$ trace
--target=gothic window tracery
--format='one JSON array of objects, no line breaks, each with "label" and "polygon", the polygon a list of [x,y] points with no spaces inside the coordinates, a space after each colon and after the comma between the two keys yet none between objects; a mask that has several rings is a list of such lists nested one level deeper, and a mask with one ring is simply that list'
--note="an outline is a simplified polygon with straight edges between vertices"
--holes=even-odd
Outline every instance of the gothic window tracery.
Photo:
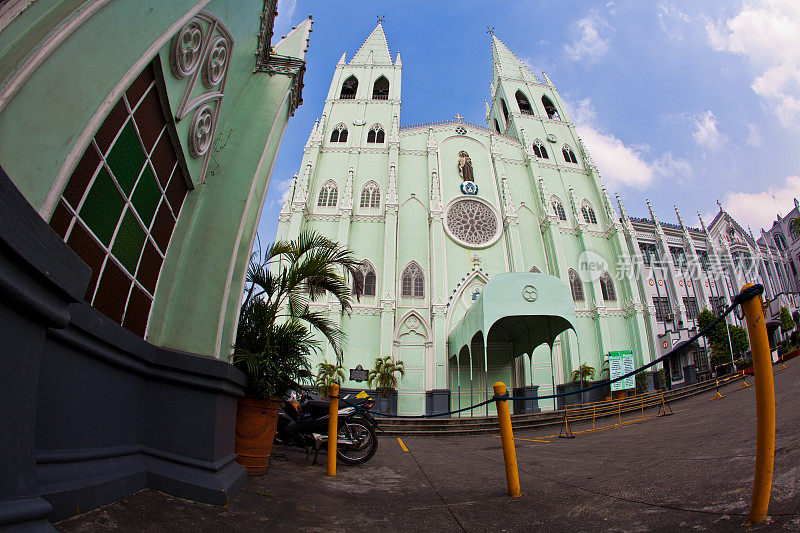
[{"label": "gothic window tracery", "polygon": [[583,288],[582,281],[580,277],[577,272],[573,269],[569,269],[569,279],[572,296],[574,301],[581,302],[585,300]]},{"label": "gothic window tracery", "polygon": [[368,132],[367,137],[367,143],[375,143],[382,144],[385,138],[385,134],[383,126],[379,124],[374,124]]},{"label": "gothic window tracery", "polygon": [[551,200],[551,204],[554,212],[560,220],[565,221],[567,220],[565,210],[561,201],[557,196],[553,196]]},{"label": "gothic window tracery", "polygon": [[380,200],[381,192],[379,187],[375,181],[369,181],[361,189],[359,206],[363,209],[375,209],[380,207]]},{"label": "gothic window tracery", "polygon": [[531,115],[535,114],[528,99],[522,91],[518,90],[515,94],[516,100],[521,113]]},{"label": "gothic window tracery", "polygon": [[529,270],[530,273],[541,273],[540,269],[537,267],[536,266],[532,266]]},{"label": "gothic window tracery", "polygon": [[416,262],[413,261],[404,268],[401,278],[401,296],[408,297],[420,298],[424,297],[424,274],[421,268]]},{"label": "gothic window tracery", "polygon": [[534,140],[532,147],[535,155],[540,158],[548,159],[549,157],[545,146],[539,138]]},{"label": "gothic window tracery", "polygon": [[319,207],[336,207],[338,199],[338,185],[332,180],[328,180],[322,186],[319,193],[317,205]]},{"label": "gothic window tracery", "polygon": [[581,212],[584,220],[587,224],[596,224],[598,223],[595,212],[592,206],[588,202],[584,202],[581,208]]},{"label": "gothic window tracery", "polygon": [[548,118],[555,120],[561,120],[557,110],[555,106],[549,98],[545,95],[543,95],[541,100]]},{"label": "gothic window tracery", "polygon": [[616,299],[615,289],[614,285],[613,280],[607,271],[604,271],[601,276],[600,279],[601,290],[604,301],[615,301]]},{"label": "gothic window tracery", "polygon": [[374,266],[369,261],[365,259],[361,263],[354,275],[353,294],[355,294],[356,283],[360,283],[362,290],[362,294],[365,296],[376,296],[376,272]]},{"label": "gothic window tracery", "polygon": [[348,131],[346,125],[343,123],[339,123],[333,130],[330,137],[330,143],[343,143],[347,141],[348,135]]},{"label": "gothic window tracery", "polygon": [[354,75],[350,75],[345,81],[342,86],[340,94],[340,99],[355,99],[357,91],[358,85],[358,80]]},{"label": "gothic window tracery", "polygon": [[573,150],[569,145],[565,144],[562,148],[562,153],[566,163],[573,163],[577,164],[577,159]]},{"label": "gothic window tracery", "polygon": [[452,204],[447,210],[446,221],[448,231],[459,241],[469,246],[479,246],[487,244],[497,236],[498,230],[498,220],[492,209],[482,202],[472,199],[463,199]]},{"label": "gothic window tracery", "polygon": [[388,99],[389,93],[389,83],[388,79],[384,76],[380,76],[374,83],[373,88],[372,99],[383,100]]}]

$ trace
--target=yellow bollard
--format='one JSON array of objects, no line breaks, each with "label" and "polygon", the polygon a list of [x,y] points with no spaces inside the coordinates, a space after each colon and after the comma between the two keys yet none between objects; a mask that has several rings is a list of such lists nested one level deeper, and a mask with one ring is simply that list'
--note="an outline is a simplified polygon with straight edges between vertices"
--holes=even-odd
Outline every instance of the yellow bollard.
[{"label": "yellow bollard", "polygon": [[[507,399],[496,399],[496,407],[501,437],[505,466],[507,483],[509,496],[514,497],[520,497],[521,493],[513,433]],[[493,388],[496,396],[505,396],[507,392],[505,384],[501,382],[496,382]]]},{"label": "yellow bollard", "polygon": [[327,464],[327,475],[332,476],[336,475],[337,438],[338,430],[338,403],[339,385],[335,383],[330,385],[329,397],[330,395],[329,408],[328,441]]},{"label": "yellow bollard", "polygon": [[[762,297],[758,295],[742,303],[752,350],[757,410],[757,443],[754,485],[749,516],[749,524],[759,524],[765,520],[768,509],[772,483],[775,443],[775,400],[774,385],[770,353],[763,309]],[[742,291],[754,285],[746,284]]]}]

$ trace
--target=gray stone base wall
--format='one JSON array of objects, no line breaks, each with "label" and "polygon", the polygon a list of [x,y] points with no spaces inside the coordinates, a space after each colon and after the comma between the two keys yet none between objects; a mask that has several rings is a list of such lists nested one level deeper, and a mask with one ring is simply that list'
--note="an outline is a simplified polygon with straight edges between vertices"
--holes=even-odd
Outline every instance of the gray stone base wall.
[{"label": "gray stone base wall", "polygon": [[237,401],[243,394],[245,376],[226,362],[152,346],[81,301],[91,274],[87,266],[53,233],[0,169],[0,334],[4,340],[0,345],[0,403],[14,409],[4,409],[0,439],[0,525],[29,530],[51,529],[47,520],[58,520],[116,500],[147,487],[189,499],[219,505],[225,504],[246,480],[246,470],[235,462],[234,442]]}]

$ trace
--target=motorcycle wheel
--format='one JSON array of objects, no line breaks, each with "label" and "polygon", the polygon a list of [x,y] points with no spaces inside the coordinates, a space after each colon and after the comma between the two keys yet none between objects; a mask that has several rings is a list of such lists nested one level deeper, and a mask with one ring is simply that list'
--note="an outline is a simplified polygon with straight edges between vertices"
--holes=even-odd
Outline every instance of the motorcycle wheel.
[{"label": "motorcycle wheel", "polygon": [[337,444],[337,457],[344,463],[350,465],[355,465],[363,463],[371,459],[377,450],[378,442],[376,434],[371,424],[360,418],[343,421],[340,425],[338,433],[338,439],[345,439],[352,440],[355,444]]}]

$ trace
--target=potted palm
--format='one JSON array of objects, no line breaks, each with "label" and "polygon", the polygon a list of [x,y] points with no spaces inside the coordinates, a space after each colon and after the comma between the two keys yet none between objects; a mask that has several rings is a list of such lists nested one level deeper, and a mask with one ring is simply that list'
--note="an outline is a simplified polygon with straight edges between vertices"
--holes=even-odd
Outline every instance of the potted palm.
[{"label": "potted palm", "polygon": [[262,261],[251,260],[248,270],[233,355],[233,364],[247,375],[246,397],[240,399],[237,411],[236,450],[239,462],[247,467],[250,473],[263,473],[268,465],[281,397],[290,389],[299,388],[312,380],[308,358],[322,346],[320,339],[330,344],[339,360],[341,359],[344,336],[334,320],[326,313],[310,309],[312,301],[327,294],[339,303],[343,313],[351,309],[351,286],[347,283],[346,273],[356,279],[354,291],[357,297],[362,290],[357,277],[353,276],[360,264],[350,251],[314,232],[303,232],[295,241],[278,241],[268,248]]},{"label": "potted palm", "polygon": [[367,380],[369,388],[374,386],[379,393],[378,406],[378,411],[385,414],[397,414],[397,395],[396,390],[399,383],[399,379],[398,374],[401,378],[405,373],[403,360],[394,361],[391,356],[377,357],[375,363],[375,368],[369,371]]},{"label": "potted palm", "polygon": [[327,363],[327,361],[317,365],[317,374],[314,381],[314,385],[318,392],[323,397],[327,397],[330,389],[330,385],[334,383],[341,384],[345,377],[344,369],[342,365],[338,363]]}]

